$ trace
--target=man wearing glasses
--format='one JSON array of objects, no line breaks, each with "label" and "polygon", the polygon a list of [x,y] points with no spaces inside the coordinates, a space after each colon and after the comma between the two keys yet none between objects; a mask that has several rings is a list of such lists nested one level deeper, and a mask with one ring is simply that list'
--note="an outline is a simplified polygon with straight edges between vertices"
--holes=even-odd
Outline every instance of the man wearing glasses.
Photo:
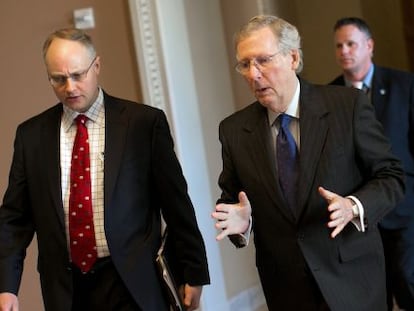
[{"label": "man wearing glasses", "polygon": [[170,246],[175,255],[176,267],[174,271],[183,293],[183,303],[189,311],[198,307],[203,284],[210,283],[204,244],[197,224],[193,207],[187,192],[187,186],[173,148],[173,144],[165,114],[158,109],[110,96],[99,87],[98,80],[101,63],[89,36],[77,29],[62,29],[51,34],[44,43],[43,55],[49,80],[60,103],[21,124],[17,130],[9,183],[0,211],[0,310],[5,311],[18,311],[17,293],[21,279],[26,248],[36,232],[38,244],[38,263],[45,309],[50,311],[109,310],[137,311],[142,310],[169,310],[155,262],[161,234],[160,224],[161,210],[168,227],[169,237],[174,241]]},{"label": "man wearing glasses", "polygon": [[218,240],[228,236],[237,247],[245,247],[252,227],[256,249],[256,263],[269,310],[359,310],[386,310],[384,258],[377,222],[402,198],[404,190],[403,173],[399,160],[390,152],[390,146],[382,131],[366,96],[359,90],[336,86],[315,86],[297,77],[303,66],[299,32],[294,26],[275,16],[255,16],[235,36],[237,64],[235,69],[244,76],[257,101],[223,120],[220,125],[219,136],[222,146],[223,168],[219,178],[222,193],[212,217],[217,220]]}]

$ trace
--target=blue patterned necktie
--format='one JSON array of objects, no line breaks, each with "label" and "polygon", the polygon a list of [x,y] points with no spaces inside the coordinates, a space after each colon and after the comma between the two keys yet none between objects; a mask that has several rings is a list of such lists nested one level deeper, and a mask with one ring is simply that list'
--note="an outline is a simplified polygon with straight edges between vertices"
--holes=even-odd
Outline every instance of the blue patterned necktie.
[{"label": "blue patterned necktie", "polygon": [[279,177],[279,181],[286,200],[289,206],[293,211],[297,206],[297,185],[299,169],[299,159],[297,145],[289,129],[289,124],[292,118],[290,115],[282,114],[278,117],[280,124],[279,130],[276,141],[277,162]]}]

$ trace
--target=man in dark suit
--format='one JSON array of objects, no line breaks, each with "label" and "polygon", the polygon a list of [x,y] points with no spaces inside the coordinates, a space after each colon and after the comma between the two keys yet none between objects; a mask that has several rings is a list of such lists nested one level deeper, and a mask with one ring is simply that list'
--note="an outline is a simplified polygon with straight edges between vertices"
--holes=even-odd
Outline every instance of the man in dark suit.
[{"label": "man in dark suit", "polygon": [[[299,33],[295,27],[280,18],[272,16],[257,16],[250,20],[235,36],[237,63],[236,68],[245,78],[258,101],[224,119],[220,125],[219,135],[222,146],[223,168],[219,178],[222,193],[212,217],[217,220],[216,227],[221,230],[218,241],[228,235],[239,248],[247,243],[242,243],[252,224],[256,249],[256,263],[269,310],[310,310],[359,311],[385,310],[385,274],[382,244],[376,223],[403,197],[404,186],[402,169],[398,160],[391,152],[387,139],[383,136],[380,123],[376,120],[373,109],[363,93],[354,89],[335,86],[316,86],[296,77],[302,67],[302,56]],[[291,156],[277,164],[285,149],[278,135],[285,135],[289,143],[294,139],[297,165],[287,169]],[[292,119],[287,129],[278,125],[286,119]],[[297,177],[287,174],[294,170]]]},{"label": "man in dark suit", "polygon": [[[89,36],[77,29],[62,29],[51,34],[45,42],[43,51],[48,77],[60,103],[23,123],[17,129],[9,183],[0,211],[0,309],[5,311],[18,310],[17,295],[21,278],[26,249],[36,232],[39,253],[38,264],[45,310],[57,311],[102,310],[169,310],[155,262],[161,231],[161,212],[167,224],[171,242],[169,246],[175,253],[176,275],[182,287],[183,301],[188,310],[194,310],[198,307],[203,284],[209,284],[209,278],[204,243],[196,222],[194,210],[187,192],[187,185],[173,149],[173,142],[165,115],[162,110],[110,96],[99,87],[98,79],[101,63]],[[71,158],[77,125],[73,121],[80,114],[87,117],[86,124],[89,139],[90,165],[86,170],[90,172],[94,235],[90,235],[95,244],[87,256],[93,263],[92,268],[86,268],[85,260],[76,265],[73,260],[74,252],[68,251],[88,234],[79,234],[79,241],[73,239],[69,229],[73,226],[70,219],[77,211],[69,213],[72,187]],[[90,230],[92,226],[85,226],[85,231]]]},{"label": "man in dark suit", "polygon": [[406,194],[404,200],[382,219],[379,225],[381,235],[383,240],[386,263],[387,279],[387,294],[390,311],[393,307],[393,295],[401,309],[414,310],[414,75],[410,73],[374,65],[372,59],[374,48],[374,42],[370,28],[364,20],[356,17],[346,17],[338,20],[334,27],[334,38],[336,59],[343,72],[330,84],[350,86],[356,85],[366,91],[375,110],[378,120],[382,123],[385,132],[391,143],[393,151],[402,161],[406,177]]}]

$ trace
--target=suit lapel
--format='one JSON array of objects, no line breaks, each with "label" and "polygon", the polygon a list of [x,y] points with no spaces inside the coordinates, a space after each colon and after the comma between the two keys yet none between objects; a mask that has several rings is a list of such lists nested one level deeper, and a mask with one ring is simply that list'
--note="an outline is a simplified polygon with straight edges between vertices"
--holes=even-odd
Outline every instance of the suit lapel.
[{"label": "suit lapel", "polygon": [[109,205],[115,186],[123,153],[125,146],[125,140],[128,124],[128,117],[125,111],[125,106],[114,101],[115,99],[105,94],[104,100],[105,108],[105,148],[104,159],[105,163],[104,168],[104,186],[105,192],[104,197],[106,209]]},{"label": "suit lapel", "polygon": [[[290,208],[285,204],[280,204],[280,202],[284,202],[285,200],[278,181],[278,175],[276,165],[275,156],[271,139],[272,137],[270,132],[267,114],[267,110],[257,103],[257,108],[253,117],[246,122],[244,129],[249,137],[247,139],[249,146],[248,145],[249,158],[251,158],[255,166],[255,170],[263,182],[262,183],[275,206],[279,207],[285,216],[292,221],[294,221],[294,216]],[[258,152],[258,150],[264,150],[264,152]]]},{"label": "suit lapel", "polygon": [[40,136],[40,141],[45,143],[46,148],[45,149],[44,160],[42,164],[44,166],[43,170],[45,174],[51,198],[60,222],[63,229],[65,226],[63,204],[62,200],[60,154],[60,128],[62,112],[62,105],[58,104],[51,112],[48,116],[41,130]]},{"label": "suit lapel", "polygon": [[376,115],[379,120],[384,120],[384,113],[385,113],[389,95],[389,91],[387,83],[383,79],[384,75],[382,75],[380,67],[375,66],[373,79],[372,84],[371,101],[375,108]]},{"label": "suit lapel", "polygon": [[328,132],[328,123],[326,117],[329,113],[322,104],[323,100],[316,95],[312,90],[312,87],[301,80],[300,111],[300,173],[298,191],[299,198],[298,203],[298,210],[297,212],[298,218],[303,211],[313,186],[320,160],[321,155]]}]

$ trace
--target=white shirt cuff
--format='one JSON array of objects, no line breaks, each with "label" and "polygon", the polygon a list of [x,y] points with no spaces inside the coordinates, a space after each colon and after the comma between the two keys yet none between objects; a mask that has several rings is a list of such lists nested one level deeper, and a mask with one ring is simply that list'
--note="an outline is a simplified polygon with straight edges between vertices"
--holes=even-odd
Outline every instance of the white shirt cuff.
[{"label": "white shirt cuff", "polygon": [[246,232],[238,234],[238,243],[240,243],[241,247],[243,247],[248,246],[251,233],[252,227],[252,217],[250,216],[249,222],[249,226]]},{"label": "white shirt cuff", "polygon": [[354,196],[347,196],[347,198],[351,199],[356,205],[358,209],[359,213],[359,218],[355,218],[351,221],[357,229],[357,230],[361,232],[365,232],[365,226],[366,228],[364,221],[364,209],[362,204],[359,199]]}]

